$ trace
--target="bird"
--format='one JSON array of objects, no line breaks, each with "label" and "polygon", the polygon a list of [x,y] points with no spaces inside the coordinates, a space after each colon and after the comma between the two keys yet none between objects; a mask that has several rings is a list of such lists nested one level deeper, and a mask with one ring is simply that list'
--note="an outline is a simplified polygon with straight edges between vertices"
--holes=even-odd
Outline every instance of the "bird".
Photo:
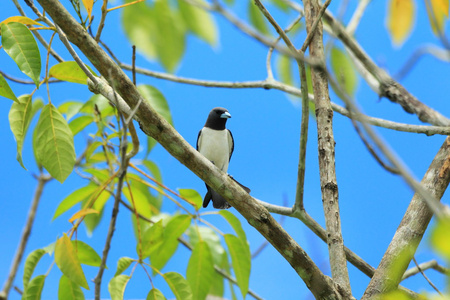
[{"label": "bird", "polygon": [[[211,110],[204,126],[199,132],[196,146],[197,150],[223,172],[227,173],[230,160],[234,150],[234,141],[233,136],[230,130],[226,129],[226,123],[229,118],[231,118],[231,115],[227,109],[220,107],[216,107]],[[207,192],[203,201],[203,207],[206,208],[212,199],[214,209],[227,209],[231,207],[229,203],[225,199],[206,184]]]}]

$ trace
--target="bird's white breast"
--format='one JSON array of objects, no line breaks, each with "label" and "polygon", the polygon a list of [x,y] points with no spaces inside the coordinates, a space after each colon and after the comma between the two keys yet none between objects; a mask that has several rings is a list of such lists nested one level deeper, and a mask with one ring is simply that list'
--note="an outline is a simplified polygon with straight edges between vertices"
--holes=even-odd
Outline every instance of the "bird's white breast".
[{"label": "bird's white breast", "polygon": [[214,130],[206,127],[202,129],[202,131],[198,143],[198,148],[199,152],[209,160],[215,164],[218,168],[225,172],[227,172],[230,156],[231,149],[232,145],[229,144],[229,134],[228,130]]}]

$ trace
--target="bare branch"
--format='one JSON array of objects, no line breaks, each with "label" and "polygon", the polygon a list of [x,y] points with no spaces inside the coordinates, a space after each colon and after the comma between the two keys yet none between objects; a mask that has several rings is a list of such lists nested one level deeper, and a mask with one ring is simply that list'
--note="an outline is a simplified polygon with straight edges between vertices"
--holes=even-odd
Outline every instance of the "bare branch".
[{"label": "bare branch", "polygon": [[397,80],[402,80],[411,70],[419,60],[423,56],[427,54],[431,55],[440,60],[444,62],[450,62],[450,51],[437,47],[433,45],[425,45],[415,50],[411,56],[402,67],[394,76]]},{"label": "bare branch", "polygon": [[108,0],[103,0],[103,4],[101,8],[101,13],[102,11],[101,19],[98,28],[95,38],[95,39],[98,43],[100,40],[101,34],[104,27],[105,19],[106,21],[106,16],[108,12],[107,8]]},{"label": "bare branch", "polygon": [[37,178],[38,182],[31,205],[28,214],[27,218],[17,250],[11,266],[11,268],[7,280],[5,281],[3,289],[0,293],[0,300],[6,300],[12,286],[19,266],[22,260],[23,255],[32,229],[38,206],[45,184],[52,179],[49,175],[40,174]]},{"label": "bare branch", "polygon": [[358,2],[358,5],[353,14],[350,21],[349,22],[346,29],[349,34],[352,35],[354,34],[365,11],[367,7],[370,3],[373,0],[362,0]]},{"label": "bare branch", "polygon": [[450,270],[447,268],[440,266],[436,260],[430,260],[432,261],[422,263],[415,267],[413,267],[409,269],[403,274],[402,279],[403,280],[404,280],[419,273],[421,269],[423,271],[430,269],[433,269],[445,275],[450,275]]},{"label": "bare branch", "polygon": [[416,260],[414,256],[413,255],[413,260],[416,266],[416,267],[425,279],[429,284],[439,295],[443,296],[441,292],[439,290],[425,274],[424,272],[419,265]]}]

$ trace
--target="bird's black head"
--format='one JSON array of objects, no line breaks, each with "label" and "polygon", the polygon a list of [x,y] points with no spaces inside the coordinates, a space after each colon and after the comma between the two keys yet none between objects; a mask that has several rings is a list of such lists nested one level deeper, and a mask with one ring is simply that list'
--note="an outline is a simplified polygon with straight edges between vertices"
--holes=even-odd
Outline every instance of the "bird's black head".
[{"label": "bird's black head", "polygon": [[221,130],[225,129],[225,125],[228,118],[231,118],[231,114],[229,113],[227,109],[220,107],[216,107],[211,110],[207,119],[205,126],[206,127],[217,130]]}]

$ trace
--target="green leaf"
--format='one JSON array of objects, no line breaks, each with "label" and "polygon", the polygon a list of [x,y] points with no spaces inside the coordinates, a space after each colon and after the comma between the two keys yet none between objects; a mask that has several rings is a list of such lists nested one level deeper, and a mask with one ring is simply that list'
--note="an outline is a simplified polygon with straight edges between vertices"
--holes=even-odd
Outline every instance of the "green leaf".
[{"label": "green leaf", "polygon": [[15,22],[12,22],[7,24],[1,23],[2,43],[4,49],[7,53],[16,63],[21,71],[32,79],[35,83],[37,87],[39,87],[41,66],[41,60],[38,46],[30,30],[23,24]]},{"label": "green leaf", "polygon": [[81,264],[89,265],[91,266],[100,267],[102,259],[92,247],[84,242],[83,242],[79,240],[76,240],[72,241],[73,246],[78,256],[78,259]]},{"label": "green leaf", "polygon": [[353,96],[355,93],[358,81],[354,66],[348,55],[337,47],[333,47],[331,51],[331,63],[332,69],[336,77],[338,82],[344,90],[348,95]]},{"label": "green leaf", "polygon": [[119,275],[114,277],[110,280],[110,281],[108,285],[108,290],[111,296],[111,300],[122,300],[124,295],[125,289],[128,282],[131,277],[126,275]]},{"label": "green leaf", "polygon": [[116,276],[122,274],[131,264],[131,263],[136,261],[136,260],[129,257],[122,257],[118,260],[117,264],[117,268],[116,272],[114,276]]},{"label": "green leaf", "polygon": [[48,104],[42,110],[36,129],[36,137],[35,144],[37,159],[53,177],[62,183],[69,175],[72,172],[76,159],[72,133],[65,119],[52,104]]},{"label": "green leaf", "polygon": [[165,227],[163,233],[163,239],[161,244],[154,248],[150,255],[150,259],[153,266],[159,270],[163,268],[173,255],[176,251],[179,244],[178,238],[187,230],[191,222],[191,216],[187,215],[179,215],[171,218]]},{"label": "green leaf", "polygon": [[[101,213],[97,214],[92,214],[86,215],[83,223],[85,225],[89,235],[91,234],[98,225],[101,220],[103,216],[104,207],[107,202],[110,198],[111,196],[107,191],[103,190],[99,196],[98,196],[93,205],[92,208],[97,211]],[[87,198],[83,200],[82,208],[87,208],[91,199]],[[100,186],[99,189],[100,191]]]},{"label": "green leaf", "polygon": [[83,107],[84,103],[77,101],[68,101],[59,105],[58,109],[60,112],[61,113],[66,115],[66,118],[68,121],[77,114],[78,114],[81,108]]},{"label": "green leaf", "polygon": [[162,183],[162,176],[159,168],[157,164],[154,162],[147,159],[144,159],[142,162],[143,165],[150,171],[154,178],[157,182]]},{"label": "green leaf", "polygon": [[177,12],[172,10],[168,0],[158,0],[154,2],[154,12],[153,16],[157,27],[155,39],[158,58],[164,68],[173,73],[180,61],[184,53],[185,47],[185,29],[182,22],[180,22]]},{"label": "green leaf", "polygon": [[34,270],[39,261],[46,252],[45,250],[41,249],[37,249],[30,253],[27,257],[25,261],[23,277],[23,283],[24,289],[26,289]]},{"label": "green leaf", "polygon": [[177,300],[192,300],[192,292],[191,288],[189,284],[183,276],[178,273],[174,272],[168,272],[164,274],[162,274],[162,276],[166,281],[173,293]]},{"label": "green leaf", "polygon": [[147,296],[146,300],[166,300],[166,299],[160,290],[153,288],[153,290],[152,288]]},{"label": "green leaf", "polygon": [[202,206],[202,204],[203,200],[201,196],[196,190],[190,189],[178,189],[179,193],[181,197],[186,199],[194,203],[196,211],[198,211]]},{"label": "green leaf", "polygon": [[85,299],[84,294],[80,287],[75,283],[70,280],[67,276],[63,275],[62,275],[59,282],[58,295],[58,300],[83,300]]},{"label": "green leaf", "polygon": [[31,95],[24,95],[19,97],[18,102],[14,102],[11,107],[9,114],[9,121],[11,130],[13,133],[16,140],[17,146],[17,154],[16,159],[24,169],[26,169],[23,163],[22,157],[22,153],[23,145],[28,128],[33,116],[33,110],[32,99]]},{"label": "green leaf", "polygon": [[191,226],[188,231],[188,235],[191,243],[194,247],[199,241],[203,241],[207,243],[212,254],[214,261],[215,265],[221,265],[222,259],[222,255],[226,252],[222,245],[219,237],[216,232],[214,232],[211,228],[203,226]]},{"label": "green leaf", "polygon": [[247,240],[245,232],[242,227],[241,223],[238,218],[229,211],[224,210],[220,210],[219,213],[232,227],[241,241],[244,243],[247,243]]},{"label": "green leaf", "polygon": [[186,273],[186,277],[191,287],[194,300],[204,300],[208,294],[211,288],[212,281],[215,271],[212,256],[208,246],[206,242],[200,241],[194,248],[190,257]]},{"label": "green leaf", "polygon": [[[73,61],[65,61],[67,62],[62,62],[55,65],[50,68],[49,72],[49,76],[64,81],[75,83],[83,84],[87,85],[87,76],[84,72],[79,66],[77,62]],[[94,73],[87,65],[86,67],[94,74]]]},{"label": "green leaf", "polygon": [[[158,29],[156,26],[154,16],[154,12],[151,7],[148,6],[146,2],[141,2],[126,7],[123,9],[122,22],[125,33],[132,44],[136,45],[137,49],[149,58],[155,59],[157,55],[155,36]],[[126,3],[132,2],[134,0],[127,0]]]},{"label": "green leaf", "polygon": [[[173,126],[172,118],[169,106],[167,101],[162,93],[156,88],[150,85],[138,85],[138,89],[141,94],[156,111],[158,113],[163,117]],[[148,136],[147,141],[147,146],[146,157],[152,149],[156,145],[156,141],[152,138]]]},{"label": "green leaf", "polygon": [[40,300],[45,281],[46,276],[44,275],[40,275],[35,277],[29,282],[29,283],[22,296],[22,300]]},{"label": "green leaf", "polygon": [[450,218],[446,218],[448,219],[443,219],[438,221],[436,225],[431,234],[430,240],[433,247],[436,251],[444,257],[450,262],[450,241],[448,237],[450,230]]},{"label": "green leaf", "polygon": [[[147,218],[150,218],[152,215],[152,211],[155,212],[155,208],[152,208],[149,200],[152,196],[149,191],[148,186],[138,181],[134,180],[130,180],[131,194],[130,189],[126,188],[123,189],[123,193],[125,197],[129,203],[138,213]],[[133,177],[131,173],[126,176],[129,178]]]},{"label": "green leaf", "polygon": [[153,109],[165,119],[173,126],[173,122],[172,117],[168,103],[166,99],[162,93],[155,87],[147,84],[143,84],[138,86],[139,91],[144,98],[150,104]]},{"label": "green leaf", "polygon": [[232,266],[235,274],[238,285],[244,298],[248,291],[249,285],[249,281],[251,266],[251,259],[250,254],[245,245],[240,239],[233,235],[229,234],[225,234],[224,237],[226,243],[231,257]]},{"label": "green leaf", "polygon": [[285,12],[288,12],[289,10],[289,5],[284,2],[285,1],[279,0],[271,0],[272,3],[280,9]]},{"label": "green leaf", "polygon": [[[179,9],[182,17],[187,26],[189,30],[200,38],[208,43],[213,46],[217,44],[218,37],[218,33],[217,28],[211,13],[201,8],[191,4],[183,0],[178,0]],[[204,0],[196,0],[201,4],[207,4]]]},{"label": "green leaf", "polygon": [[259,31],[263,34],[267,35],[269,34],[269,30],[267,26],[265,17],[263,15],[259,9],[254,2],[255,1],[248,1],[248,9],[249,19],[252,25]]},{"label": "green leaf", "polygon": [[55,261],[58,267],[64,275],[66,275],[70,280],[74,282],[78,285],[84,288],[89,290],[89,287],[79,261],[76,251],[67,235],[65,233],[62,237],[57,240],[55,248]]},{"label": "green leaf", "polygon": [[85,116],[81,116],[74,119],[69,123],[69,127],[73,135],[74,136],[80,132],[94,121],[94,119],[91,115],[87,115]]},{"label": "green leaf", "polygon": [[16,102],[18,102],[18,100],[14,93],[5,79],[1,73],[0,76],[0,96],[10,99]]},{"label": "green leaf", "polygon": [[[155,251],[163,242],[163,233],[164,229],[162,224],[162,220],[161,220],[146,230],[142,237],[142,259],[143,259],[151,255],[153,251]],[[137,245],[137,252],[139,256],[139,249]]]},{"label": "green leaf", "polygon": [[78,203],[91,196],[99,187],[94,184],[91,183],[86,186],[74,191],[61,202],[60,203],[57,208],[52,219],[53,220],[55,219]]}]

